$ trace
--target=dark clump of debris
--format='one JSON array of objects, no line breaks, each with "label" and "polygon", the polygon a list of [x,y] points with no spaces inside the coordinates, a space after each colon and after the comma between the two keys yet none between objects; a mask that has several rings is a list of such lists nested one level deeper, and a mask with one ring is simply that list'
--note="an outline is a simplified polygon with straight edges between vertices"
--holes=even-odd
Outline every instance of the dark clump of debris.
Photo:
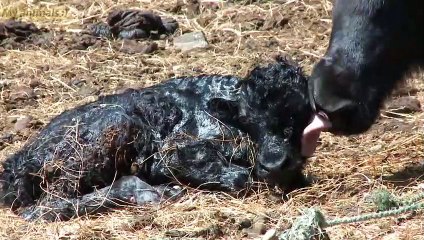
[{"label": "dark clump of debris", "polygon": [[129,54],[135,54],[137,53],[148,54],[156,52],[159,48],[158,44],[154,42],[139,42],[135,39],[152,39],[154,40],[166,38],[168,35],[173,34],[178,27],[178,23],[173,19],[167,18],[163,19],[159,16],[151,12],[136,10],[117,10],[111,12],[107,18],[106,23],[99,23],[85,26],[86,30],[78,33],[71,33],[63,31],[50,31],[45,28],[39,28],[33,23],[16,20],[12,19],[0,24],[0,51],[4,49],[30,49],[38,47],[55,49],[62,54],[74,50],[85,50],[90,47],[97,48],[108,47],[104,38],[112,38],[123,39],[127,41],[114,43],[113,47],[122,52]]},{"label": "dark clump of debris", "polygon": [[159,16],[151,12],[136,10],[115,10],[110,13],[106,20],[106,23],[97,23],[89,26],[88,28],[89,32],[95,36],[109,38],[131,39],[135,39],[156,38],[163,34],[168,35],[174,33],[178,27],[178,23],[173,19],[163,19]]},{"label": "dark clump of debris", "polygon": [[309,123],[312,113],[307,92],[307,81],[300,69],[282,58],[277,58],[277,62],[261,67],[256,67],[244,78],[227,75],[205,75],[175,78],[160,84],[145,89],[129,89],[119,94],[104,96],[95,101],[64,112],[55,118],[21,149],[3,162],[3,170],[0,174],[0,201],[27,220],[43,219],[51,221],[68,219],[87,214],[97,213],[126,204],[141,205],[148,203],[159,203],[170,198],[174,199],[183,193],[181,184],[204,189],[224,191],[237,195],[250,189],[254,182],[261,181],[289,191],[309,184],[302,173],[306,158],[301,155],[301,139],[303,130]]},{"label": "dark clump of debris", "polygon": [[47,29],[42,28],[38,28],[34,23],[29,23],[18,20],[11,19],[4,22],[0,22],[0,52],[4,48],[18,48],[25,44],[25,42],[30,41],[33,36],[37,36],[43,33],[43,32],[47,32]]},{"label": "dark clump of debris", "polygon": [[27,23],[22,21],[16,20],[9,20],[3,23],[0,23],[0,41],[1,41],[7,38],[14,38],[16,42],[17,41],[23,40],[27,38],[32,34],[41,32],[41,29],[37,28],[34,23]]}]

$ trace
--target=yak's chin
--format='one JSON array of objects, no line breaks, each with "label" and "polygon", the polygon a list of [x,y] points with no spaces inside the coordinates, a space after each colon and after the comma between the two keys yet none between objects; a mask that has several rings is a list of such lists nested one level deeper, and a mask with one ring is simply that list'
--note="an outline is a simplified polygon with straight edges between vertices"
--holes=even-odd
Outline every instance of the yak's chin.
[{"label": "yak's chin", "polygon": [[335,112],[337,113],[328,114],[331,123],[331,127],[327,130],[332,134],[340,136],[345,136],[356,135],[364,133],[369,130],[376,120],[378,116],[379,112],[378,110],[372,112],[368,109],[364,107],[360,106],[356,109],[346,109],[345,111]]}]

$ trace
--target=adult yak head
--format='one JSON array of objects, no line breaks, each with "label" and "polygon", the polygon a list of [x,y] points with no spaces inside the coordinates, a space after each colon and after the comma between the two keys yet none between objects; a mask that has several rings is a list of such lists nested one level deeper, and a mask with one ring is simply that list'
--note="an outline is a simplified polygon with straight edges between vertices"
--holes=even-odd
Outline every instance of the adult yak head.
[{"label": "adult yak head", "polygon": [[368,130],[375,121],[385,98],[392,92],[396,85],[412,67],[423,64],[424,54],[424,0],[335,0],[333,11],[333,25],[330,41],[326,54],[315,66],[309,83],[310,93],[317,111],[325,114],[332,124],[328,130],[334,134],[341,135],[359,134]]}]

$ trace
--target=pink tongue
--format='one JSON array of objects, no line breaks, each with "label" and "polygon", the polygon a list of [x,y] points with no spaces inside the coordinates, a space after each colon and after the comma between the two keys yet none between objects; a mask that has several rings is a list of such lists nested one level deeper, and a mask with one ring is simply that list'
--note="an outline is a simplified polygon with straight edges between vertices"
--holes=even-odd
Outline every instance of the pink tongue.
[{"label": "pink tongue", "polygon": [[301,152],[302,156],[307,157],[309,157],[313,155],[317,146],[319,137],[321,132],[326,130],[330,128],[331,127],[331,123],[324,117],[318,114],[315,114],[313,119],[312,121],[304,130],[302,138],[302,147]]}]

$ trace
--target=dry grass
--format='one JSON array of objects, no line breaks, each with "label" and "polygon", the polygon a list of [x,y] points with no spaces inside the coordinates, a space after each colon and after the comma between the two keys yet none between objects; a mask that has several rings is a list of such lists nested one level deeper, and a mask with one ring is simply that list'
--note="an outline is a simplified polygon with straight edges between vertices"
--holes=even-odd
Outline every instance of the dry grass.
[{"label": "dry grass", "polygon": [[[162,50],[150,55],[131,55],[122,53],[113,48],[114,42],[107,42],[100,48],[81,50],[63,51],[62,45],[72,42],[71,37],[65,36],[60,45],[49,48],[30,46],[24,50],[10,50],[0,53],[0,72],[2,80],[10,81],[12,86],[27,86],[32,79],[38,79],[41,83],[34,91],[45,96],[36,100],[33,106],[27,105],[8,111],[3,103],[0,107],[0,119],[3,123],[2,132],[6,133],[13,129],[9,119],[14,116],[30,115],[44,123],[64,110],[88,101],[95,100],[96,96],[82,96],[72,82],[78,80],[84,80],[88,87],[107,95],[122,87],[151,85],[173,76],[219,73],[243,75],[250,69],[251,65],[275,53],[287,54],[295,60],[309,73],[313,64],[326,49],[331,23],[331,0],[297,0],[274,3],[266,2],[252,5],[222,4],[218,10],[202,9],[200,15],[190,19],[184,8],[178,15],[168,10],[176,4],[171,0],[158,1],[104,0],[88,1],[76,0],[66,1],[46,1],[49,6],[64,6],[70,11],[67,18],[58,20],[46,19],[30,19],[40,26],[68,31],[79,31],[82,24],[105,18],[109,10],[116,7],[131,7],[151,9],[162,16],[172,17],[178,20],[180,27],[176,35],[186,31],[203,30],[210,43],[210,48],[189,53],[181,53],[173,48],[170,40],[157,41]],[[218,226],[226,235],[217,239],[242,239],[243,233],[238,228],[238,223],[244,219],[267,218],[266,228],[287,228],[303,209],[310,206],[321,207],[328,218],[350,216],[376,210],[365,200],[371,191],[383,187],[400,196],[409,196],[423,191],[424,129],[424,114],[409,115],[392,119],[383,114],[382,121],[368,133],[357,137],[347,138],[324,134],[320,147],[308,166],[307,172],[317,178],[317,183],[309,188],[293,192],[287,200],[281,200],[266,189],[243,199],[236,199],[221,193],[208,193],[191,189],[189,194],[175,204],[139,209],[123,209],[90,219],[82,218],[63,223],[42,224],[24,222],[7,210],[0,210],[0,239],[142,239],[163,237],[170,234],[175,236],[183,232],[187,236],[178,238],[201,237],[209,239],[215,239],[211,226]],[[422,211],[414,215],[408,214],[398,217],[333,227],[328,230],[331,239],[424,239],[424,224]],[[290,21],[283,28],[263,31],[255,29],[253,25],[257,18],[269,19],[279,14]],[[424,104],[424,74],[417,74],[409,83],[419,89],[417,96]],[[0,150],[0,159],[4,159],[24,144],[26,137]],[[0,6],[17,6],[41,1],[21,1],[0,2]],[[0,102],[7,97],[7,88],[1,89]],[[393,124],[402,128],[393,130]],[[409,169],[420,164],[421,168]]]}]

